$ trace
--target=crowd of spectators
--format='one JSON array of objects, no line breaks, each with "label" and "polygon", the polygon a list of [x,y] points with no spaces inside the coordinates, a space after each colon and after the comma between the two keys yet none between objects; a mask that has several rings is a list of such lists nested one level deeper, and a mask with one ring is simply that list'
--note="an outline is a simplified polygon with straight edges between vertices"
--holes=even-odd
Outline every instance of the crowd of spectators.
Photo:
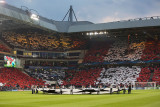
[{"label": "crowd of spectators", "polygon": [[94,68],[90,69],[86,69],[74,70],[70,70],[65,72],[65,78],[63,82],[63,85],[69,86],[71,85],[78,86],[82,87],[80,86],[86,86],[86,87],[91,85],[94,86],[96,85],[97,78],[99,77],[102,69],[100,68]]},{"label": "crowd of spectators", "polygon": [[160,41],[149,41],[145,43],[145,48],[143,52],[142,58],[141,59],[145,61],[150,60],[159,60],[160,58]]},{"label": "crowd of spectators", "polygon": [[98,84],[106,85],[107,84],[125,84],[134,83],[136,80],[138,76],[139,78],[139,74],[141,70],[141,68],[136,66],[129,67],[125,67],[121,66],[123,67],[109,68],[108,69],[104,68],[102,70],[100,76],[97,80],[98,80],[97,83]]},{"label": "crowd of spectators", "polygon": [[118,40],[110,47],[112,48],[109,48],[108,52],[104,58],[104,61],[110,62],[117,61],[133,61],[141,59],[141,55],[143,54],[144,46],[145,48],[144,42],[138,42],[140,43],[135,42],[128,44],[128,41],[126,40]]},{"label": "crowd of spectators", "polygon": [[[155,83],[160,84],[160,67],[159,66],[156,66],[152,67],[143,67],[142,66],[141,71],[138,78],[137,79],[138,82],[157,82]],[[152,73],[153,75],[154,76],[151,75]]]},{"label": "crowd of spectators", "polygon": [[141,71],[138,78],[137,79],[138,82],[149,82],[150,76],[151,76],[151,72],[149,68],[150,67],[145,67],[141,68]]},{"label": "crowd of spectators", "polygon": [[104,57],[108,52],[109,47],[109,43],[103,42],[97,42],[95,43],[93,44],[95,45],[91,45],[90,49],[89,49],[84,58],[84,62],[83,60],[84,63],[99,62],[103,62]]},{"label": "crowd of spectators", "polygon": [[152,81],[157,82],[160,86],[160,67],[156,67],[158,66],[154,67],[154,74],[152,78]]},{"label": "crowd of spectators", "polygon": [[[128,85],[129,83],[142,82],[155,82],[158,84],[160,84],[160,69],[157,65],[157,67],[150,67],[130,66],[117,66],[119,67],[103,68],[97,68],[93,69],[93,68],[74,70],[69,70],[65,71],[65,77],[62,83],[63,85],[68,86],[72,85],[77,86],[84,86],[86,87],[91,85],[92,86],[96,86],[100,85],[105,86],[110,86],[110,84],[121,85]],[[153,73],[153,77],[152,78],[151,73]],[[152,79],[151,80],[151,81],[148,80]]]},{"label": "crowd of spectators", "polygon": [[58,50],[63,49],[61,50],[74,49],[81,49],[85,47],[86,45],[86,41],[81,39],[77,37],[68,37],[61,35],[56,36],[53,34],[33,32],[14,32],[9,31],[7,32],[3,32],[3,34],[2,36],[6,42],[10,44],[11,46],[25,49],[34,50]]},{"label": "crowd of spectators", "polygon": [[4,44],[0,43],[0,51],[5,52],[10,52],[10,49],[5,46]]},{"label": "crowd of spectators", "polygon": [[143,51],[145,47],[145,42],[143,40],[141,41],[137,39],[134,39],[130,42],[128,42],[128,40],[121,38],[120,39],[116,39],[116,41],[112,43],[113,42],[103,42],[99,43],[95,42],[94,46],[90,46],[90,48],[86,54],[84,58],[84,63],[101,62],[106,62],[104,61],[108,62],[121,61],[133,61],[140,60],[142,55],[143,55]]},{"label": "crowd of spectators", "polygon": [[41,79],[47,81],[53,81],[62,80],[65,76],[65,72],[62,70],[47,69],[25,69],[25,72],[29,75],[34,78]]},{"label": "crowd of spectators", "polygon": [[32,77],[31,77],[28,75],[24,73],[18,69],[14,68],[0,68],[0,83],[3,83],[4,84],[4,88],[5,87],[8,89],[30,89],[32,85],[43,86],[45,82],[46,81],[44,81],[40,79],[36,79]]},{"label": "crowd of spectators", "polygon": [[[160,83],[160,68],[158,67],[152,68],[154,67],[143,67],[141,68],[137,66],[127,67],[123,66],[119,67],[104,68],[94,68],[71,70],[64,71],[58,70],[34,69],[26,69],[25,71],[28,75],[23,73],[17,69],[13,68],[0,68],[0,82],[4,83],[6,87],[18,87],[22,89],[31,87],[31,85],[44,85],[44,80],[48,81],[52,81],[63,80],[63,85],[87,86],[91,85],[104,84],[102,85],[111,84],[126,84],[136,82],[136,81],[141,82],[145,82],[154,81]],[[153,60],[160,60],[160,41],[157,40],[153,41],[140,41],[134,40],[130,41],[126,39],[118,39],[112,43],[104,43],[106,42],[96,43],[90,47],[87,53],[86,52],[83,62],[85,63],[100,62],[129,61],[133,61],[140,60],[144,61]],[[57,36],[50,35],[45,33],[37,33],[29,32],[25,33],[9,32],[4,32],[3,37],[10,45],[31,50],[46,50],[67,49],[81,49],[86,46],[86,41],[84,40],[72,37],[66,37],[61,35]],[[61,64],[60,62],[36,61],[31,62],[25,64],[31,66],[61,66],[63,67],[68,65],[65,63]],[[4,45],[0,43],[0,51],[7,52],[11,51]],[[150,75],[153,74],[153,78],[152,75]]]}]

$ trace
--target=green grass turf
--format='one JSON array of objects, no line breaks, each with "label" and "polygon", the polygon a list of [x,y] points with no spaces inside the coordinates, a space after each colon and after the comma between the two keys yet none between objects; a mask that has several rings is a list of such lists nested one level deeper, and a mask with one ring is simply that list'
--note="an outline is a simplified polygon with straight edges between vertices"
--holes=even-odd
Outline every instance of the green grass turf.
[{"label": "green grass turf", "polygon": [[41,93],[37,94],[31,94],[31,91],[17,92],[0,92],[0,107],[160,107],[160,90],[135,90],[131,92],[133,93],[131,94],[115,94],[109,95],[111,94],[99,95],[46,95]]}]

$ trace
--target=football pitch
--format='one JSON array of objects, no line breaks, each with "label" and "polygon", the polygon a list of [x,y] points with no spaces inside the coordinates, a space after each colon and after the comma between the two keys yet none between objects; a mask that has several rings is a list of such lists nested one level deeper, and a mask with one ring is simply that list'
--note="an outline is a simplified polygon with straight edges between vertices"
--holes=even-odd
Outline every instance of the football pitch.
[{"label": "football pitch", "polygon": [[31,94],[31,91],[13,92],[0,92],[0,107],[160,107],[160,90],[136,90],[132,91],[132,94],[121,94],[115,94],[109,95],[111,94],[99,95],[48,95],[40,93],[38,94]]}]

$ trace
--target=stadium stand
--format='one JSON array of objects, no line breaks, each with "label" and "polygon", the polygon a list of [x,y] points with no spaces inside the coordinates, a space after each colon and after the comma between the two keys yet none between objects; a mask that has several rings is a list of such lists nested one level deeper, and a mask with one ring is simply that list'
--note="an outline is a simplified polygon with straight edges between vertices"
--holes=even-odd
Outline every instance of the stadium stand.
[{"label": "stadium stand", "polygon": [[150,60],[159,60],[160,58],[160,41],[156,40],[157,41],[147,41],[145,44],[145,48],[143,52],[142,58],[141,59],[145,61]]},{"label": "stadium stand", "polygon": [[10,52],[10,48],[9,50],[4,44],[0,43],[0,51],[5,52]]},{"label": "stadium stand", "polygon": [[157,82],[155,83],[160,84],[160,70],[159,66],[154,66],[152,67],[144,67],[142,68],[138,78],[137,79],[138,82]]},{"label": "stadium stand", "polygon": [[0,68],[0,82],[6,85],[4,86],[8,89],[30,89],[32,85],[43,86],[45,82],[46,81],[40,80],[42,79],[37,79],[33,78],[19,70],[15,68]]},{"label": "stadium stand", "polygon": [[103,42],[96,42],[93,44],[92,45],[86,54],[84,58],[84,62],[83,60],[84,63],[99,62],[103,62],[104,57],[108,52],[109,47],[109,43]]},{"label": "stadium stand", "polygon": [[65,76],[65,72],[61,70],[57,70],[47,69],[25,69],[25,72],[29,75],[34,78],[41,79],[47,81],[53,81],[62,80]]},{"label": "stadium stand", "polygon": [[55,50],[59,49],[63,50],[70,49],[83,49],[86,45],[86,41],[76,37],[66,37],[59,35],[61,36],[55,36],[52,34],[45,33],[31,32],[23,33],[25,32],[19,32],[7,31],[9,32],[4,32],[2,36],[4,40],[12,46],[14,47],[23,48],[31,50]]},{"label": "stadium stand", "polygon": [[100,76],[101,68],[96,68],[94,69],[90,69],[74,70],[70,70],[65,72],[65,78],[63,82],[63,85],[68,85],[68,86],[72,85],[81,87],[82,86],[86,86],[86,87],[91,85],[93,86],[97,84],[95,84],[96,82],[98,77]]},{"label": "stadium stand", "polygon": [[149,68],[147,67],[143,67],[145,68],[142,68],[138,78],[137,79],[138,82],[149,82],[149,79],[151,75],[151,72]]},{"label": "stadium stand", "polygon": [[[160,85],[160,69],[159,65],[156,66],[149,66],[155,63],[159,64],[160,58],[159,21],[160,17],[139,18],[137,19],[107,23],[95,24],[91,22],[83,21],[79,21],[74,22],[70,21],[57,21],[38,16],[39,20],[37,22],[29,18],[29,20],[25,22],[27,15],[31,14],[24,10],[8,6],[1,5],[1,14],[2,16],[0,25],[1,25],[2,30],[0,30],[0,67],[3,67],[5,62],[4,60],[6,55],[11,56],[15,58],[15,60],[19,60],[19,68],[25,69],[25,72],[15,68],[0,68],[0,83],[3,83],[6,88],[9,89],[19,88],[20,89],[30,89],[32,85],[36,85],[40,86],[45,85],[45,81],[55,81],[53,82],[59,81],[64,85],[68,86],[72,85],[80,87],[85,86],[87,87],[91,85],[94,86],[101,85],[108,86],[111,84],[127,84],[137,82],[155,82]],[[13,13],[16,12],[17,14]]]},{"label": "stadium stand", "polygon": [[135,82],[137,77],[139,77],[139,74],[141,70],[141,68],[136,66],[129,67],[125,67],[121,66],[122,67],[110,68],[107,69],[103,68],[100,75],[100,77],[96,80],[98,80],[97,84],[103,84],[105,86],[106,84],[110,85],[111,84],[116,84],[114,85],[119,84],[127,84]]},{"label": "stadium stand", "polygon": [[123,40],[123,38],[118,40],[111,46],[112,47],[108,50],[108,54],[107,52],[106,57],[104,57],[104,60],[109,62],[118,61],[133,61],[141,59],[141,56],[143,52],[144,46],[144,42],[139,42],[141,43],[136,42],[133,42],[130,44],[129,45],[127,40]]},{"label": "stadium stand", "polygon": [[157,65],[154,69],[154,74],[152,80],[153,81],[160,85],[160,67],[157,67]]}]

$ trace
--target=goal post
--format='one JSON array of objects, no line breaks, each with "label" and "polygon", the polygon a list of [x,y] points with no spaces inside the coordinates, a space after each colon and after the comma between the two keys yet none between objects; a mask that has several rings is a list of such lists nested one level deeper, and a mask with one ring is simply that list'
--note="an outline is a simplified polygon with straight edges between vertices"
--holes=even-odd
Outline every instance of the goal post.
[{"label": "goal post", "polygon": [[146,89],[144,90],[151,89],[156,89],[156,82],[134,82],[133,85],[133,87],[135,90],[140,89]]}]

